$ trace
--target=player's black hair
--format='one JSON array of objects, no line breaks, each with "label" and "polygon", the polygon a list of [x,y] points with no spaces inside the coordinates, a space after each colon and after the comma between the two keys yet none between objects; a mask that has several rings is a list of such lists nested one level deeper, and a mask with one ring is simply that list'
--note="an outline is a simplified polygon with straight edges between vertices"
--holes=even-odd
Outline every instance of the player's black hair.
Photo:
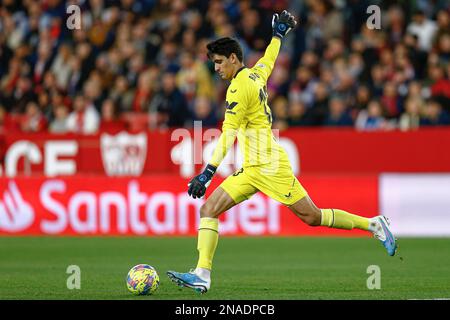
[{"label": "player's black hair", "polygon": [[235,53],[239,61],[243,63],[243,52],[241,47],[237,40],[229,37],[225,37],[218,39],[207,44],[208,53],[207,54],[210,60],[214,54],[222,55],[228,58],[230,57],[232,53]]}]

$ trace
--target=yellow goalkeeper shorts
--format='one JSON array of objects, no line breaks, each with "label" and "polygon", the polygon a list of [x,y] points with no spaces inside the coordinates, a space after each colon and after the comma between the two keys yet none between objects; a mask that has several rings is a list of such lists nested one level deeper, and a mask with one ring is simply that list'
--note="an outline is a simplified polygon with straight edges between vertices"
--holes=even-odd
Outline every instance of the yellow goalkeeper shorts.
[{"label": "yellow goalkeeper shorts", "polygon": [[241,202],[248,199],[257,192],[261,191],[269,197],[287,206],[292,205],[307,195],[306,191],[295,176],[288,162],[281,164],[274,168],[269,165],[265,165],[251,166],[239,169],[235,173],[228,177],[221,183],[220,187],[237,203]]}]

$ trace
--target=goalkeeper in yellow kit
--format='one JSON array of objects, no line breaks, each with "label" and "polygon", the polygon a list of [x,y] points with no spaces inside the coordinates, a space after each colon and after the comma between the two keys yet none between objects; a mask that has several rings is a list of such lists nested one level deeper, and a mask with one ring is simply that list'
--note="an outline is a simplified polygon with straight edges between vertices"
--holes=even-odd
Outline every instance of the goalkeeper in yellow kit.
[{"label": "goalkeeper in yellow kit", "polygon": [[217,168],[237,138],[244,160],[243,167],[230,176],[212,193],[200,210],[200,222],[198,234],[198,243],[199,259],[196,269],[186,273],[167,271],[168,277],[178,285],[191,288],[204,294],[210,288],[212,262],[219,236],[219,215],[241,202],[246,200],[259,191],[287,206],[304,222],[311,226],[322,226],[350,230],[354,228],[370,231],[381,241],[391,256],[395,254],[397,248],[396,241],[389,228],[389,223],[385,217],[379,216],[370,219],[352,214],[338,209],[321,209],[317,208],[293,173],[287,154],[278,143],[271,130],[272,120],[271,110],[267,104],[267,96],[266,83],[273,69],[283,38],[297,24],[294,18],[287,10],[279,15],[275,14],[272,21],[273,37],[262,58],[251,68],[244,67],[242,50],[238,42],[230,38],[222,38],[207,44],[208,55],[215,65],[215,70],[223,79],[231,81],[226,96],[226,110],[220,138],[212,157],[202,174],[195,177],[189,182],[188,194],[195,198],[203,197]]}]

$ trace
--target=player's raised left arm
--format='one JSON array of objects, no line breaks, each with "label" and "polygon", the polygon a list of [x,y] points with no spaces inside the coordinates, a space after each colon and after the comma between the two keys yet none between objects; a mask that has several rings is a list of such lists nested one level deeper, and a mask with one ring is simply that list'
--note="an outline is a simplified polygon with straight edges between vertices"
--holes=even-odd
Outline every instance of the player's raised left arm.
[{"label": "player's raised left arm", "polygon": [[256,64],[254,68],[258,68],[260,72],[266,80],[269,77],[272,71],[280,49],[282,40],[287,34],[291,30],[295,27],[297,23],[292,15],[288,11],[284,10],[280,15],[276,14],[273,15],[272,22],[273,36],[270,43],[266,49],[264,55]]}]

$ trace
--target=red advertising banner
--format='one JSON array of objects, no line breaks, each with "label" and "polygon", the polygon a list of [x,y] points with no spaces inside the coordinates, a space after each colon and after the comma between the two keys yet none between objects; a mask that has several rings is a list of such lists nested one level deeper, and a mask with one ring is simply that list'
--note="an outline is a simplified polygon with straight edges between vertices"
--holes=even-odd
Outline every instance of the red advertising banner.
[{"label": "red advertising banner", "polygon": [[[115,134],[102,133],[90,136],[38,134],[11,134],[0,137],[0,149],[3,143],[3,152],[0,150],[0,175],[12,177],[24,175],[69,176],[80,174],[90,174],[114,176],[144,176],[148,174],[174,174],[187,178],[195,174],[210,156],[217,140],[214,139],[220,131],[216,129],[200,130],[189,130],[181,128],[172,131],[131,133],[122,132]],[[368,173],[377,174],[384,172],[450,172],[450,128],[425,128],[417,131],[402,132],[398,131],[380,132],[358,132],[352,129],[290,129],[279,133],[279,141],[288,153],[295,173],[300,174]],[[230,151],[231,160],[221,165],[218,174],[225,177],[239,168],[238,147]]]},{"label": "red advertising banner", "polygon": [[[38,177],[9,179],[0,177],[0,235],[144,235],[148,236],[171,235],[196,235],[199,218],[199,210],[205,199],[193,199],[187,195],[187,180],[174,175],[161,175],[152,177],[130,178],[114,178],[87,176],[79,176],[60,178],[48,178]],[[349,231],[307,226],[286,207],[260,193],[225,213],[221,216],[220,235],[262,235],[266,236],[291,235],[324,235],[365,236],[367,232],[357,230]],[[351,177],[338,175],[314,176],[304,175],[300,180],[317,206],[324,208],[338,208],[369,217],[376,215],[378,211],[378,177],[374,175],[356,175]],[[208,190],[208,195],[222,180],[216,177]]]}]

